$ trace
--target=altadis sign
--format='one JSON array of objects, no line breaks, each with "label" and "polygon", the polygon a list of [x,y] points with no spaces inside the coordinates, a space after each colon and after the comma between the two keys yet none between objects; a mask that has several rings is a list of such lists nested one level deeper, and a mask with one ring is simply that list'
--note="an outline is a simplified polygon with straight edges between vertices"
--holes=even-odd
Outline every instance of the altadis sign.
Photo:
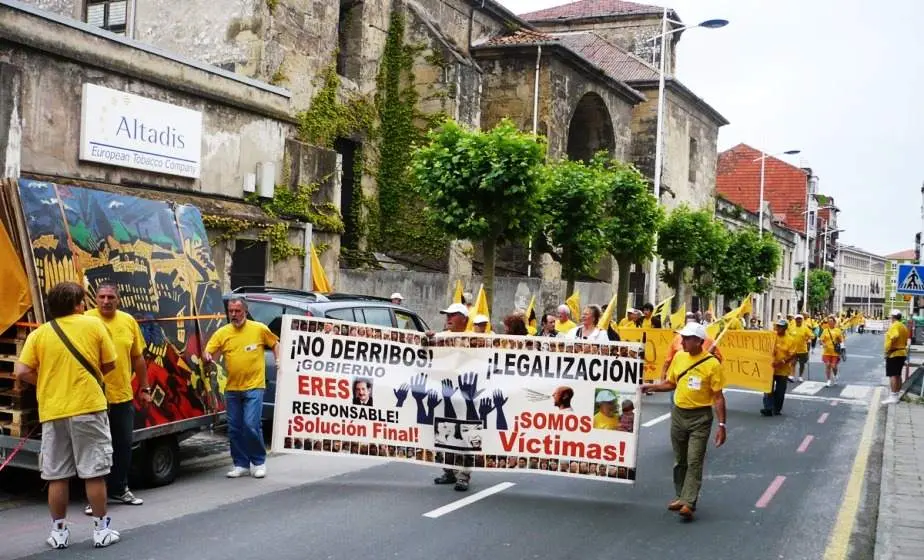
[{"label": "altadis sign", "polygon": [[189,109],[85,82],[83,86],[81,125],[80,159],[106,164],[192,178],[200,178],[201,163],[202,113]]}]

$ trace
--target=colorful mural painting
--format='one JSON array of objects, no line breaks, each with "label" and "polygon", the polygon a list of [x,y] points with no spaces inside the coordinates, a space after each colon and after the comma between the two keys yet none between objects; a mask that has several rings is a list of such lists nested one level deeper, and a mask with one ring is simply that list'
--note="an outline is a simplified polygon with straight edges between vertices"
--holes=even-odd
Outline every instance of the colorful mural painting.
[{"label": "colorful mural painting", "polygon": [[74,186],[20,179],[19,189],[40,288],[43,296],[58,282],[68,280],[80,283],[88,289],[88,308],[93,307],[96,288],[102,280],[118,283],[121,296],[121,309],[138,319],[147,344],[146,356],[149,382],[153,390],[154,406],[143,409],[136,404],[136,429],[151,427],[216,413],[223,409],[221,389],[224,383],[223,372],[205,368],[201,359],[201,350],[213,332],[223,323],[224,312],[217,275],[199,210],[194,207]]}]

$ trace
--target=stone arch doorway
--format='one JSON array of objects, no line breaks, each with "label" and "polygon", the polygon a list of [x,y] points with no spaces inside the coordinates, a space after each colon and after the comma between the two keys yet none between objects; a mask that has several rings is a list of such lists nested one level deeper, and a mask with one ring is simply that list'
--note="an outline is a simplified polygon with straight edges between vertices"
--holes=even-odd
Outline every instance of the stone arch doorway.
[{"label": "stone arch doorway", "polygon": [[574,111],[569,125],[568,138],[566,153],[571,160],[589,161],[596,152],[603,150],[613,154],[615,147],[615,139],[611,116],[603,99],[597,93],[589,92],[584,95],[578,103]]}]

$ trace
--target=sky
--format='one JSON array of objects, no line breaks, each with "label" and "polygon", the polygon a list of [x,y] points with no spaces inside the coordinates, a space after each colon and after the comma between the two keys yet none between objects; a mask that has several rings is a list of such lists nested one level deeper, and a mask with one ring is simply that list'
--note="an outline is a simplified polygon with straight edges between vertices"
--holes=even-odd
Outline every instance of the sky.
[{"label": "sky", "polygon": [[[729,19],[729,26],[713,30],[698,28],[685,31],[678,47],[677,77],[732,122],[720,130],[719,151],[743,142],[771,154],[799,148],[802,154],[784,157],[787,162],[811,167],[819,179],[819,192],[834,197],[840,212],[841,242],[884,255],[913,247],[915,233],[921,230],[921,188],[924,176],[924,36],[918,29],[924,18],[924,0],[892,0],[884,4],[862,0],[674,0],[668,4],[687,25],[714,18]],[[563,0],[498,0],[517,14],[568,3]],[[641,1],[652,6],[665,4]]]}]

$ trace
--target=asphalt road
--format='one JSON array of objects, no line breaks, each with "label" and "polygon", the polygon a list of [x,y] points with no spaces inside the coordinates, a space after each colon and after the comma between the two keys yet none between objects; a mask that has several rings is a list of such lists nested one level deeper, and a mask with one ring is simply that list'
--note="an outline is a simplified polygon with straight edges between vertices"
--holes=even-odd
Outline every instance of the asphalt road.
[{"label": "asphalt road", "polygon": [[[434,518],[423,516],[467,496],[432,484],[437,469],[343,458],[272,457],[267,480],[225,480],[223,468],[207,468],[183,477],[170,487],[143,492],[147,503],[139,508],[112,507],[115,524],[123,529],[123,543],[95,551],[86,540],[90,532],[74,528],[69,551],[43,551],[47,525],[43,504],[33,502],[0,512],[0,527],[16,528],[17,539],[8,547],[0,543],[0,558],[121,558],[184,559],[271,558],[275,560],[314,558],[341,559],[398,557],[402,560],[487,557],[494,559],[567,558],[622,560],[656,558],[711,559],[822,559],[839,511],[875,388],[882,384],[881,336],[855,335],[848,340],[849,360],[841,366],[840,385],[787,398],[783,417],[761,418],[759,394],[729,390],[728,444],[707,453],[707,473],[696,521],[686,524],[664,507],[673,496],[671,477],[672,456],[666,420],[641,429],[638,481],[634,486],[529,475],[475,473],[469,496],[504,482],[514,485]],[[669,411],[665,394],[643,400],[642,423],[653,421]],[[822,372],[817,350],[811,366],[813,380]],[[70,520],[85,524],[73,507]]]}]

